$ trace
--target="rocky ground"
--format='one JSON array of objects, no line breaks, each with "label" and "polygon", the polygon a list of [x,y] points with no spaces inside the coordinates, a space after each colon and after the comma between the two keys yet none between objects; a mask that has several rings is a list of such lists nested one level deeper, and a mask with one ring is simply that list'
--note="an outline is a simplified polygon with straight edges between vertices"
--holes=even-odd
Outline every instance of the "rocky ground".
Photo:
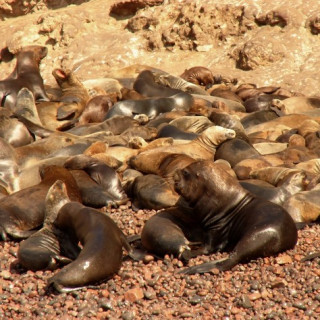
[{"label": "rocky ground", "polygon": [[[0,319],[7,319],[135,319],[300,319],[319,319],[320,309],[320,258],[304,262],[300,261],[307,253],[317,251],[320,245],[320,226],[316,225],[299,231],[298,245],[293,249],[277,256],[261,259],[237,266],[231,271],[188,276],[177,273],[184,268],[182,261],[166,256],[164,260],[151,259],[143,262],[135,262],[125,257],[120,272],[110,280],[96,287],[84,289],[70,293],[56,294],[46,288],[46,280],[54,274],[50,271],[27,272],[20,269],[14,256],[18,249],[18,243],[12,242],[1,243],[0,300]],[[108,209],[107,211],[128,235],[139,234],[144,223],[154,212],[141,210],[133,212],[129,203],[117,209]],[[189,262],[189,266],[213,259],[220,259],[227,254],[217,254],[210,257],[201,256]],[[139,247],[139,241],[134,244]]]},{"label": "rocky ground", "polygon": [[[258,85],[277,85],[309,95],[319,95],[320,28],[319,5],[317,0],[304,1],[296,0],[288,6],[288,1],[280,0],[263,1],[259,0],[181,1],[177,0],[151,1],[125,1],[103,0],[79,1],[27,1],[5,0],[0,3],[0,49],[7,49],[13,53],[21,46],[32,44],[47,45],[49,52],[41,64],[41,72],[47,86],[54,83],[51,73],[55,67],[78,68],[77,75],[83,80],[102,77],[117,77],[134,76],[136,72],[132,65],[148,65],[157,67],[176,75],[180,74],[187,68],[197,65],[207,66],[215,73],[237,78],[241,82],[252,82]],[[316,225],[300,231],[298,243],[295,248],[276,257],[267,258],[236,266],[232,271],[201,275],[185,276],[177,273],[184,267],[180,261],[167,257],[163,260],[154,260],[137,263],[125,258],[120,273],[110,280],[96,287],[61,295],[46,290],[46,280],[54,273],[50,271],[26,272],[18,267],[14,254],[18,251],[18,242],[1,242],[0,265],[0,319],[9,319],[185,319],[318,319],[320,314],[320,258],[304,262],[300,260],[308,253],[319,250],[320,240],[320,227]],[[107,210],[127,235],[139,234],[144,223],[154,212],[150,211],[133,211],[130,203],[117,209]],[[11,60],[7,50],[2,50],[0,58],[0,79],[5,78],[13,69],[15,61]],[[218,259],[226,255],[218,254],[210,257],[201,256],[189,262],[189,266],[211,259]]]}]

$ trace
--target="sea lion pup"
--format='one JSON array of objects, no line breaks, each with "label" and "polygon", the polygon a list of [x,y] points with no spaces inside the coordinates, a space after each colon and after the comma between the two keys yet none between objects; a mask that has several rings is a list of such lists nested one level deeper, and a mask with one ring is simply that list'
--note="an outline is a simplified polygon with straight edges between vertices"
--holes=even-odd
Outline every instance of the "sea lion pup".
[{"label": "sea lion pup", "polygon": [[181,197],[176,193],[167,181],[163,178],[157,175],[153,174],[146,174],[148,175],[138,176],[132,181],[126,184],[126,191],[129,196],[132,200],[133,208],[140,209],[151,209],[158,210],[166,208],[175,206]]},{"label": "sea lion pup", "polygon": [[210,88],[214,83],[214,78],[212,73],[208,68],[200,66],[196,66],[185,70],[180,76],[183,79],[189,82],[193,83],[197,85],[205,86],[206,88]]},{"label": "sea lion pup", "polygon": [[45,198],[49,189],[54,182],[59,179],[65,182],[71,198],[76,201],[81,201],[79,194],[78,187],[70,172],[64,168],[56,166],[48,166],[40,170],[40,174],[42,181],[36,185],[16,192],[0,200],[0,232],[1,236],[4,241],[8,240],[8,236],[9,236],[15,239],[21,239],[26,238],[35,232],[35,229],[41,226],[44,220],[44,210]]},{"label": "sea lion pup", "polygon": [[87,90],[71,70],[67,69],[66,70],[58,69],[54,69],[52,73],[55,79],[62,91],[62,95],[58,100],[63,103],[57,110],[57,120],[63,120],[73,118],[78,118],[83,111],[87,102],[90,98]]},{"label": "sea lion pup", "polygon": [[0,81],[0,105],[10,108],[14,107],[16,103],[16,98],[19,90],[25,87],[31,91],[37,101],[48,101],[50,100],[47,95],[44,88],[43,80],[40,74],[39,66],[41,61],[47,54],[47,48],[42,46],[26,46],[21,49],[15,54],[16,58],[16,64],[15,68],[8,78]]},{"label": "sea lion pup", "polygon": [[193,210],[193,215],[205,232],[206,238],[202,251],[208,254],[218,251],[231,251],[229,257],[218,261],[209,262],[186,269],[182,273],[189,274],[208,272],[215,268],[222,271],[229,270],[239,263],[258,258],[273,255],[293,248],[297,241],[297,230],[294,222],[290,215],[280,206],[256,197],[241,187],[237,180],[211,161],[196,161],[182,170],[177,170],[174,176],[175,189],[187,202]]},{"label": "sea lion pup", "polygon": [[117,115],[121,115],[126,116],[133,117],[136,115],[143,114],[147,115],[149,119],[154,119],[157,115],[174,110],[178,110],[187,111],[191,108],[194,102],[192,97],[189,93],[181,92],[174,95],[167,97],[152,98],[148,98],[143,100],[130,100],[120,101],[113,105],[113,106],[108,112],[106,118],[109,119]]},{"label": "sea lion pup", "polygon": [[26,269],[34,271],[46,269],[53,270],[62,265],[68,264],[78,256],[80,249],[77,245],[76,239],[72,238],[71,234],[63,232],[52,224],[56,219],[59,211],[62,206],[67,203],[64,197],[61,197],[61,194],[67,193],[66,186],[61,180],[57,180],[49,189],[45,201],[45,217],[43,227],[28,238],[20,242],[17,254],[19,263]]},{"label": "sea lion pup", "polygon": [[98,123],[104,121],[105,118],[107,113],[113,105],[113,101],[111,99],[108,95],[97,95],[90,99],[86,104],[82,113],[79,118],[77,125],[82,125],[88,123]]},{"label": "sea lion pup", "polygon": [[84,155],[78,155],[68,159],[65,163],[63,167],[73,170],[78,170],[82,169],[98,184],[110,195],[110,204],[112,199],[113,204],[119,205],[127,202],[128,198],[123,188],[122,187],[121,182],[117,173],[115,170],[97,159]]},{"label": "sea lion pup", "polygon": [[163,86],[165,85],[160,85],[155,82],[155,77],[151,70],[144,70],[143,71],[139,73],[133,85],[133,89],[142,95],[146,97],[168,97],[184,92],[181,90],[177,89],[173,89],[169,87]]},{"label": "sea lion pup", "polygon": [[48,280],[48,287],[53,287],[59,292],[67,292],[79,289],[85,286],[103,281],[109,278],[120,269],[122,260],[122,248],[124,248],[132,258],[135,258],[133,251],[122,232],[110,217],[92,208],[87,207],[78,202],[70,201],[65,191],[61,198],[64,196],[66,203],[59,211],[57,218],[54,222],[54,226],[64,232],[74,235],[83,247],[76,260],[64,267],[56,274]]},{"label": "sea lion pup", "polygon": [[218,126],[214,126],[207,129],[195,139],[187,143],[157,148],[148,151],[142,152],[136,156],[131,158],[129,162],[130,166],[135,169],[147,173],[154,173],[154,171],[149,171],[159,167],[159,165],[165,156],[169,153],[184,154],[196,160],[205,159],[213,159],[217,148],[223,141],[234,138],[235,134],[234,130],[228,129]]}]

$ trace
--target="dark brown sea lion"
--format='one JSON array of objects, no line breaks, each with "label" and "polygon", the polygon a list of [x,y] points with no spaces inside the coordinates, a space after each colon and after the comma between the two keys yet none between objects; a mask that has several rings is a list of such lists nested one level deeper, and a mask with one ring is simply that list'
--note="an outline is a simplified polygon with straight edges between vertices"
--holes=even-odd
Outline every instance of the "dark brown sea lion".
[{"label": "dark brown sea lion", "polygon": [[109,110],[105,119],[109,119],[117,115],[133,117],[136,115],[143,114],[147,115],[149,119],[154,119],[157,115],[174,110],[188,111],[194,103],[191,95],[185,92],[181,92],[174,95],[168,97],[150,98],[142,100],[130,100],[120,101],[113,105],[113,107]]},{"label": "dark brown sea lion", "polygon": [[108,95],[97,95],[90,99],[85,106],[83,111],[80,117],[79,118],[78,124],[81,125],[88,123],[98,123],[104,121],[106,115],[110,108],[112,107],[113,103],[111,99]]},{"label": "dark brown sea lion", "polygon": [[242,160],[250,158],[257,158],[261,157],[260,153],[249,143],[241,139],[235,138],[235,139],[224,141],[217,149],[215,155],[215,159],[223,159],[229,162],[232,167],[233,167]]},{"label": "dark brown sea lion", "polygon": [[61,265],[69,263],[77,257],[80,251],[80,249],[77,244],[77,239],[72,238],[70,234],[62,231],[54,226],[53,223],[56,219],[59,211],[62,206],[68,202],[62,197],[61,199],[61,194],[67,193],[66,186],[61,180],[57,180],[49,189],[45,201],[45,217],[43,227],[28,238],[20,242],[17,255],[19,263],[26,269],[34,271],[46,269],[54,270]]},{"label": "dark brown sea lion", "polygon": [[151,174],[140,176],[136,177],[132,182],[126,185],[126,191],[131,199],[133,204],[135,208],[144,209],[151,209],[158,210],[166,208],[175,206],[179,200],[181,198],[166,181],[165,179],[157,175]]},{"label": "dark brown sea lion", "polygon": [[109,194],[110,201],[105,204],[111,203],[114,204],[119,205],[126,202],[128,198],[125,192],[122,187],[118,174],[115,170],[104,163],[94,158],[84,155],[80,155],[69,158],[65,163],[64,167],[74,170],[78,170],[82,169],[99,185],[103,188],[105,192]]},{"label": "dark brown sea lion", "polygon": [[74,235],[83,247],[77,259],[61,269],[60,271],[48,280],[48,286],[53,287],[60,292],[66,292],[79,289],[79,288],[105,280],[117,272],[120,268],[122,260],[122,250],[123,246],[130,254],[132,250],[124,235],[113,220],[106,215],[94,209],[86,207],[78,202],[72,202],[68,201],[59,211],[58,216],[54,223],[55,226],[63,231]]},{"label": "dark brown sea lion", "polygon": [[42,180],[40,183],[34,186],[20,190],[0,200],[0,233],[3,240],[7,240],[9,236],[15,239],[20,239],[28,237],[35,232],[35,229],[41,226],[44,220],[45,202],[45,198],[49,189],[54,182],[59,179],[66,183],[68,193],[73,200],[77,201],[81,201],[78,187],[70,172],[65,168],[54,166],[49,166],[41,169],[40,173]]},{"label": "dark brown sea lion", "polygon": [[279,117],[279,116],[275,111],[271,110],[259,110],[261,111],[257,111],[250,113],[244,117],[240,120],[242,124],[245,129],[255,125],[269,121]]},{"label": "dark brown sea lion", "polygon": [[205,240],[203,250],[207,254],[218,251],[231,251],[229,257],[218,261],[209,262],[186,269],[182,273],[191,274],[208,272],[215,268],[223,271],[233,268],[236,264],[260,257],[270,256],[294,247],[297,240],[297,230],[293,220],[288,213],[282,207],[268,201],[257,198],[241,187],[237,180],[211,161],[198,161],[181,170],[177,170],[174,178],[176,191],[181,194],[193,210],[193,218],[196,219],[205,232]]},{"label": "dark brown sea lion", "polygon": [[36,100],[41,101],[50,101],[45,91],[42,78],[40,74],[39,67],[41,60],[47,55],[47,48],[42,46],[28,46],[24,47],[15,54],[16,58],[16,66],[12,73],[5,79],[0,82],[0,105],[11,108],[15,106],[17,94],[24,87],[28,88],[33,94]]},{"label": "dark brown sea lion", "polygon": [[195,139],[198,135],[198,134],[190,132],[186,132],[173,125],[167,124],[165,124],[159,127],[157,138],[163,137],[172,137],[173,139],[180,140],[191,140]]},{"label": "dark brown sea lion", "polygon": [[247,113],[263,110],[269,110],[272,105],[272,100],[276,99],[278,100],[282,100],[287,98],[283,96],[275,95],[264,94],[262,95],[258,95],[252,98],[246,100],[244,103],[245,108]]},{"label": "dark brown sea lion", "polygon": [[196,222],[193,216],[192,209],[188,208],[172,207],[163,210],[152,216],[145,224],[141,233],[141,241],[144,248],[153,253],[159,256],[163,256],[167,254],[172,254],[180,259],[186,251],[190,251],[194,242],[198,243],[204,243],[205,239],[204,229]]},{"label": "dark brown sea lion", "polygon": [[189,69],[185,69],[185,71],[179,76],[189,82],[207,87],[208,88],[212,86],[214,82],[214,78],[212,73],[208,68],[200,66],[196,66]]}]

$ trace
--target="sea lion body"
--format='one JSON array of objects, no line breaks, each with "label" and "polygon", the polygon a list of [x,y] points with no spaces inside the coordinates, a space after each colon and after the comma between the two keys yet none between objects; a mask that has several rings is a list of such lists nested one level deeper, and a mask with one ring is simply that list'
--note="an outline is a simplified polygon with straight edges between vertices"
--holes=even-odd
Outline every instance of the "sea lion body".
[{"label": "sea lion body", "polygon": [[288,213],[282,207],[255,197],[240,186],[236,179],[211,161],[197,161],[181,170],[177,170],[174,177],[175,189],[187,202],[193,210],[193,216],[204,230],[206,237],[203,249],[204,254],[219,251],[231,251],[228,258],[218,261],[214,261],[189,268],[184,273],[190,274],[208,272],[215,267],[222,271],[230,269],[240,262],[276,254],[282,251],[291,249],[295,246],[297,239],[297,230],[293,220]]},{"label": "sea lion body", "polygon": [[58,216],[54,223],[56,227],[67,232],[73,233],[83,246],[78,258],[63,268],[56,274],[48,280],[48,285],[53,287],[60,292],[66,292],[78,289],[84,286],[105,280],[114,274],[120,269],[122,258],[122,248],[124,247],[128,250],[130,247],[124,235],[111,218],[100,212],[76,202],[69,202],[60,209]]},{"label": "sea lion body", "polygon": [[34,271],[46,269],[52,270],[56,268],[61,264],[65,264],[69,263],[77,257],[80,251],[80,249],[77,244],[77,239],[74,238],[68,233],[63,232],[53,226],[53,223],[57,217],[59,211],[62,206],[67,203],[64,195],[67,193],[66,186],[61,180],[57,180],[49,189],[45,200],[45,217],[43,227],[38,231],[20,243],[17,255],[19,263],[26,269]]},{"label": "sea lion body", "polygon": [[52,184],[57,180],[61,180],[65,182],[71,198],[79,201],[81,200],[76,183],[72,176],[67,169],[55,166],[49,166],[41,170],[42,181],[38,184],[34,186],[20,190],[0,200],[0,229],[3,240],[7,240],[7,235],[19,239],[28,237],[35,232],[35,229],[41,226],[44,220],[45,200],[47,193]]},{"label": "sea lion body", "polygon": [[44,88],[43,80],[40,74],[39,67],[40,61],[47,55],[47,48],[40,46],[28,46],[23,48],[16,53],[16,67],[7,79],[0,81],[0,99],[1,105],[10,108],[14,108],[18,92],[24,87],[29,89],[33,94],[36,100],[41,101],[48,101],[50,100],[47,95]]},{"label": "sea lion body", "polygon": [[120,101],[113,105],[113,106],[108,112],[106,118],[109,119],[117,115],[120,115],[132,117],[138,114],[143,114],[147,115],[149,119],[154,119],[157,115],[171,111],[174,109],[188,111],[193,104],[193,100],[192,96],[186,93],[182,92],[168,97],[152,98],[141,100],[130,100]]}]

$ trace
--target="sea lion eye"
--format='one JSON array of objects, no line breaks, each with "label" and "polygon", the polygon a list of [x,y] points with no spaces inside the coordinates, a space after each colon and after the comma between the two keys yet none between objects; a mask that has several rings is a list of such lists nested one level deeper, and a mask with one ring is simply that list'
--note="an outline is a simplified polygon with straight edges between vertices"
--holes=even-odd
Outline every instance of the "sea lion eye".
[{"label": "sea lion eye", "polygon": [[182,174],[184,178],[189,178],[190,175],[188,171],[184,169],[183,171],[182,169]]}]

